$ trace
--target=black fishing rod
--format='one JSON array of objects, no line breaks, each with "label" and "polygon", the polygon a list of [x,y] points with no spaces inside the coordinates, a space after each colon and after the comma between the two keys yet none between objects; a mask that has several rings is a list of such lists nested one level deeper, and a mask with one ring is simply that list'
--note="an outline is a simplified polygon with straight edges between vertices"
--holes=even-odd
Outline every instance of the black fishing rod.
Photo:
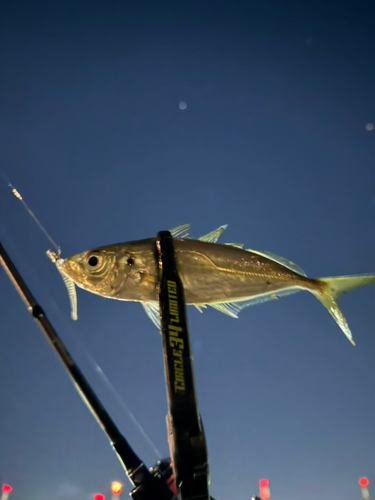
[{"label": "black fishing rod", "polygon": [[78,392],[107,436],[121,463],[130,481],[134,487],[130,495],[136,500],[171,500],[174,496],[165,479],[158,471],[152,474],[133,450],[105,409],[71,356],[46,316],[42,308],[37,302],[1,244],[0,245],[0,262],[28,309],[52,347],[61,360]]},{"label": "black fishing rod", "polygon": [[193,368],[193,360],[188,332],[186,308],[183,287],[177,269],[172,235],[168,231],[158,232],[156,243],[160,282],[159,301],[161,316],[161,330],[163,342],[164,364],[168,406],[167,423],[169,448],[173,466],[174,476],[179,498],[185,500],[209,500],[209,470],[208,457],[205,436],[202,422],[198,409]]},{"label": "black fishing rod", "polygon": [[184,295],[183,287],[177,271],[172,237],[168,231],[158,233],[156,244],[156,257],[160,272],[159,299],[168,407],[167,423],[170,454],[172,459],[173,475],[171,475],[169,460],[159,461],[150,472],[132,449],[105,409],[71,356],[15,267],[0,243],[0,262],[32,315],[65,367],[76,388],[109,439],[134,488],[130,494],[136,500],[171,500],[176,493],[180,500],[209,500],[209,470],[206,443],[201,419],[198,409]]}]

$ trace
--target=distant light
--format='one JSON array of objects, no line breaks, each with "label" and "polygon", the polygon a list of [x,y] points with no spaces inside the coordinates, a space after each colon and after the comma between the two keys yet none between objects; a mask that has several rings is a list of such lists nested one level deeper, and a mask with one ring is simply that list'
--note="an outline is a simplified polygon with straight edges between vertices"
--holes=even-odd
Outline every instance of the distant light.
[{"label": "distant light", "polygon": [[270,497],[269,481],[268,480],[263,478],[259,480],[259,495],[260,499],[264,500],[268,500]]},{"label": "distant light", "polygon": [[6,493],[10,493],[12,491],[12,487],[11,486],[7,484],[3,484],[2,487],[2,492]]},{"label": "distant light", "polygon": [[370,123],[366,124],[365,128],[367,131],[371,131],[375,128],[375,124],[373,123]]},{"label": "distant light", "polygon": [[105,496],[104,495],[99,493],[100,494],[94,494],[93,499],[94,500],[105,500]]},{"label": "distant light", "polygon": [[365,487],[368,486],[369,482],[370,481],[366,478],[368,477],[363,477],[359,479],[359,484],[361,487]]},{"label": "distant light", "polygon": [[111,485],[111,490],[114,496],[115,495],[120,495],[120,494],[122,490],[122,486],[123,486],[120,482],[114,481],[113,481]]},{"label": "distant light", "polygon": [[187,103],[184,101],[180,101],[179,105],[179,109],[181,110],[185,110],[187,107]]}]

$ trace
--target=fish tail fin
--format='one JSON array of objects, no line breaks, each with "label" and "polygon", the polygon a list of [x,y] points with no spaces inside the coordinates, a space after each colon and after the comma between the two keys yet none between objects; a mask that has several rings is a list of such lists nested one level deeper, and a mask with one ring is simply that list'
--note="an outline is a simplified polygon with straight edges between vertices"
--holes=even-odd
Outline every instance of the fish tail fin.
[{"label": "fish tail fin", "polygon": [[346,336],[351,343],[355,346],[355,342],[353,341],[352,334],[345,318],[337,303],[337,301],[341,294],[370,283],[375,282],[375,274],[368,275],[364,275],[344,276],[323,278],[319,278],[317,281],[324,285],[318,290],[313,291],[313,293],[318,299],[328,310]]}]

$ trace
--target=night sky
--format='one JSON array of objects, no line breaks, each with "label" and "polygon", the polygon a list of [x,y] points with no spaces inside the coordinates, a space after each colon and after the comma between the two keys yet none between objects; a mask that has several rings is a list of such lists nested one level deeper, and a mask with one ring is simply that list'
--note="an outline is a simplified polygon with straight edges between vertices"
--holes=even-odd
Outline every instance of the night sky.
[{"label": "night sky", "polygon": [[[220,242],[245,242],[245,248],[268,250],[296,262],[311,277],[375,272],[375,31],[375,7],[371,1],[170,1],[17,1],[0,3],[0,167],[62,249],[62,257],[107,244],[152,237],[158,232],[190,221],[192,237],[198,237],[228,223]],[[262,477],[269,478],[272,497],[278,500],[361,498],[357,479],[366,474],[375,483],[375,284],[348,293],[339,301],[358,345],[353,348],[320,302],[306,292],[242,310],[237,321],[210,308],[203,312],[188,308],[199,405],[205,427],[211,467],[211,494],[218,500],[249,500]],[[79,397],[65,371],[4,272],[0,269],[1,360],[0,365],[0,481],[14,486],[9,500],[89,500],[96,491],[108,496],[111,480],[123,481],[126,496],[131,487],[107,439]],[[160,335],[139,304],[108,300],[78,289],[78,322],[71,321],[67,293],[60,275],[45,253],[52,246],[0,177],[0,240],[118,426],[148,466],[168,455],[165,420],[167,409]],[[129,410],[152,442],[152,446],[129,416]]]}]

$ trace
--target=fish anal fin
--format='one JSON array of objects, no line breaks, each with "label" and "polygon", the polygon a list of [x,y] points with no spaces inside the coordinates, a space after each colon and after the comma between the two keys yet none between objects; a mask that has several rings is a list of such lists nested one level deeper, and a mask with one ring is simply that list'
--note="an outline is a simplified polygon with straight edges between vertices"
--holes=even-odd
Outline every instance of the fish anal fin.
[{"label": "fish anal fin", "polygon": [[193,304],[196,309],[201,313],[203,313],[202,308],[206,308],[207,307],[206,304]]},{"label": "fish anal fin", "polygon": [[243,309],[250,306],[260,303],[279,298],[279,297],[289,295],[300,291],[302,287],[295,286],[275,291],[269,292],[255,296],[250,297],[246,297],[239,299],[234,299],[231,301],[210,303],[206,305],[214,308],[223,313],[235,318],[238,318],[238,313]]},{"label": "fish anal fin", "polygon": [[232,311],[230,306],[231,304],[232,303],[227,303],[223,302],[225,303],[217,303],[207,304],[209,305],[213,308],[217,310],[234,318],[238,318],[238,316]]}]

